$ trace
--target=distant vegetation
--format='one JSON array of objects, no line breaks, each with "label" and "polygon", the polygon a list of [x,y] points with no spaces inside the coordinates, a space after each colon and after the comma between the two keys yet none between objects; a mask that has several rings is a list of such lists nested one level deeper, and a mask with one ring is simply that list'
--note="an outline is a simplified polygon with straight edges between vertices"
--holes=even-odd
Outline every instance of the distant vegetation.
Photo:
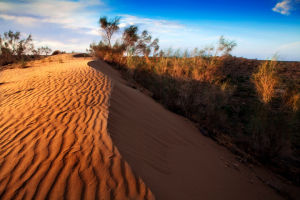
[{"label": "distant vegetation", "polygon": [[53,51],[52,55],[57,55],[66,53],[66,52],[58,50],[54,50],[56,51]]},{"label": "distant vegetation", "polygon": [[45,56],[49,55],[52,51],[50,48],[46,47],[42,47],[35,49],[33,43],[32,36],[30,35],[26,38],[22,38],[20,32],[19,32],[7,31],[9,32],[5,32],[2,36],[0,33],[0,66],[19,62],[21,65],[25,65],[26,61],[27,61]]},{"label": "distant vegetation", "polygon": [[153,39],[150,33],[145,30],[140,32],[137,26],[132,25],[124,29],[121,37],[112,45],[112,38],[119,30],[119,18],[109,19],[102,17],[99,22],[104,34],[103,40],[98,44],[91,44],[90,49],[92,55],[104,60],[119,69],[128,80],[133,80],[151,92],[152,97],[171,110],[187,117],[198,124],[201,131],[241,156],[243,160],[251,161],[253,157],[269,166],[290,179],[295,183],[300,184],[299,170],[300,146],[300,81],[299,76],[300,62],[259,61],[233,57],[229,54],[237,45],[234,41],[228,40],[221,36],[217,46],[190,51],[172,50],[159,50],[159,39]]}]

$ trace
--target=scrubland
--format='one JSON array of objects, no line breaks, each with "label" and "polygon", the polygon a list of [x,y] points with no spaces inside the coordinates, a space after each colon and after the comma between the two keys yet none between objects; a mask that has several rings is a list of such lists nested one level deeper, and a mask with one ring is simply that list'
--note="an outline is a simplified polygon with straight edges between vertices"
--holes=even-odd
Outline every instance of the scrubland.
[{"label": "scrubland", "polygon": [[[278,61],[274,58],[265,61],[234,57],[229,54],[237,44],[233,41],[227,40],[222,36],[216,47],[210,47],[203,49],[195,49],[191,51],[174,50],[170,49],[159,51],[158,39],[152,39],[151,34],[146,31],[139,32],[138,27],[130,26],[124,30],[121,36],[113,46],[110,41],[113,31],[109,37],[104,36],[102,41],[98,44],[91,44],[91,54],[111,64],[122,72],[127,79],[133,82],[152,97],[170,110],[186,117],[195,122],[202,133],[212,138],[240,156],[244,162],[260,162],[299,185],[300,181],[299,173],[300,143],[300,80],[300,62],[286,62]],[[118,17],[110,21],[105,17],[99,22],[104,32],[113,25],[118,31]]]}]

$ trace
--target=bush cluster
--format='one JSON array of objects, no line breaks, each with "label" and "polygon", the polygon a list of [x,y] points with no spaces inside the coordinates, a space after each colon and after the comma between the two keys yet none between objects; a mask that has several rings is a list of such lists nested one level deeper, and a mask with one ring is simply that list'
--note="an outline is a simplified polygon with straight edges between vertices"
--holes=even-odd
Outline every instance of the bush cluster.
[{"label": "bush cluster", "polygon": [[[283,62],[271,61],[261,61],[232,57],[230,53],[236,45],[235,41],[226,40],[222,35],[217,47],[209,47],[200,50],[184,51],[168,49],[159,51],[158,39],[153,40],[150,34],[146,31],[139,32],[138,27],[132,26],[125,28],[120,39],[113,46],[111,40],[115,32],[119,31],[118,24],[119,17],[110,21],[105,17],[100,19],[101,28],[107,33],[99,44],[91,44],[90,50],[93,55],[111,64],[121,71],[129,79],[133,80],[151,92],[152,97],[169,109],[190,119],[198,124],[201,130],[211,137],[235,151],[248,158],[253,157],[266,164],[280,168],[279,172],[299,184],[300,180],[299,175],[300,115],[299,106],[300,102],[299,77],[292,79],[279,71],[288,69]],[[300,64],[296,63],[296,71]],[[289,78],[289,82],[284,81]]]},{"label": "bush cluster", "polygon": [[18,62],[21,62],[21,66],[26,65],[26,61],[33,59],[38,58],[44,55],[45,56],[49,55],[51,53],[51,49],[47,47],[42,47],[35,49],[33,43],[32,36],[30,35],[26,38],[21,38],[21,33],[19,32],[8,31],[3,34],[3,37],[0,33],[0,66],[1,66]]}]

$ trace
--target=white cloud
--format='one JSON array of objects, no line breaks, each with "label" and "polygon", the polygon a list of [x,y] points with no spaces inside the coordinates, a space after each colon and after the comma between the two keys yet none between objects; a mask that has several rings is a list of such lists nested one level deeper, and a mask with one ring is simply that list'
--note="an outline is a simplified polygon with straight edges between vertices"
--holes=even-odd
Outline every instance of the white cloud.
[{"label": "white cloud", "polygon": [[99,36],[101,34],[101,30],[100,32],[99,28],[92,28],[94,29],[90,29],[90,30],[85,32],[85,33],[90,35]]},{"label": "white cloud", "polygon": [[175,22],[164,20],[160,20],[147,18],[143,18],[129,15],[122,15],[120,26],[122,28],[131,25],[136,25],[140,27],[140,29],[146,29],[151,32],[155,32],[156,34],[165,33],[174,34],[181,30],[183,31],[186,27],[183,25]]},{"label": "white cloud", "polygon": [[300,41],[295,41],[297,42],[294,42],[282,45],[277,49],[279,50],[294,49],[298,49],[298,52],[300,52]]},{"label": "white cloud", "polygon": [[1,13],[0,18],[13,21],[19,24],[26,25],[36,26],[41,25],[44,23],[52,23],[61,25],[63,28],[74,29],[86,29],[88,33],[95,27],[95,23],[90,19],[94,18],[95,13],[91,12],[88,12],[87,8],[90,6],[100,6],[104,4],[99,0],[94,0],[90,1],[86,0],[82,0],[75,2],[64,0],[54,0],[48,1],[34,0],[28,1],[16,2],[0,2],[0,11]]},{"label": "white cloud", "polygon": [[276,49],[276,53],[277,51],[279,55],[282,60],[299,60],[300,48],[300,41],[295,41],[297,42],[293,42],[285,44],[284,44],[280,46]]},{"label": "white cloud", "polygon": [[17,23],[29,26],[33,26],[37,21],[37,19],[31,17],[23,16],[16,16],[4,14],[0,14],[0,18],[4,19],[5,20],[11,20],[17,22]]},{"label": "white cloud", "polygon": [[[97,10],[91,10],[86,6],[92,6],[92,8],[98,6],[105,7],[100,0],[82,0],[75,2],[67,0],[25,0],[17,2],[0,2],[0,18],[15,22],[21,25],[30,26],[31,30],[35,30],[33,26],[39,27],[47,26],[47,22],[69,30],[69,33],[73,32],[76,33],[85,34],[87,38],[95,38],[101,36],[101,32],[98,27],[97,22],[100,15]],[[218,39],[219,35],[208,33],[198,27],[189,27],[174,21],[147,18],[128,15],[121,15],[120,27],[123,28],[130,25],[137,25],[140,31],[147,29],[154,37],[157,37],[160,39],[161,46],[166,48],[171,46],[175,48],[183,47],[184,48],[199,46],[199,44],[215,41]],[[59,35],[62,39],[61,29],[51,29],[51,31],[56,30],[60,30],[52,35]],[[37,34],[33,33],[35,37],[35,39]],[[120,33],[116,36],[120,36],[121,32]]]},{"label": "white cloud", "polygon": [[81,43],[83,42],[78,41],[78,39],[71,39],[67,42],[65,41],[63,42],[55,40],[35,40],[34,42],[34,46],[36,47],[47,46],[53,50],[61,50],[69,52],[74,51],[80,52],[84,52],[88,46],[86,43]]},{"label": "white cloud", "polygon": [[154,38],[159,38],[161,48],[170,48],[168,47],[176,48],[191,49],[197,47],[201,47],[204,45],[215,43],[219,38],[223,34],[213,33],[212,34],[211,30],[206,29],[199,26],[188,26],[175,21],[165,20],[146,18],[129,15],[121,15],[120,27],[122,28],[126,27],[130,25],[137,25],[140,31],[147,30],[151,33]]},{"label": "white cloud", "polygon": [[291,0],[283,0],[282,2],[278,2],[272,10],[275,12],[277,12],[284,15],[289,15],[292,8],[292,4]]}]

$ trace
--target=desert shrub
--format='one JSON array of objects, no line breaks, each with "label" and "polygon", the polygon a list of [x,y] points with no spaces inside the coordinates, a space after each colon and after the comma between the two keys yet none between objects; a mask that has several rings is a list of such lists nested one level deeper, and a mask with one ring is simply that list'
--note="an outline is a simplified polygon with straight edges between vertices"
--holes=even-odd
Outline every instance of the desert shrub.
[{"label": "desert shrub", "polygon": [[54,50],[56,51],[53,51],[52,55],[55,55],[61,54],[65,53],[59,50]]},{"label": "desert shrub", "polygon": [[4,36],[0,35],[0,66],[1,66],[14,63],[19,63],[21,67],[26,67],[26,62],[34,59],[38,59],[45,56],[49,55],[51,53],[51,49],[47,46],[38,48],[36,49],[34,48],[32,36],[30,35],[26,38],[22,38],[20,32],[7,31],[2,35]]},{"label": "desert shrub", "polygon": [[265,103],[266,103],[270,102],[273,97],[275,96],[275,88],[278,82],[278,79],[276,75],[276,61],[265,61],[264,63],[260,65],[257,72],[253,74],[253,80],[256,87],[256,89],[261,100]]},{"label": "desert shrub", "polygon": [[91,57],[91,55],[87,53],[78,53],[76,54],[75,54],[72,56],[76,58],[81,57]]},{"label": "desert shrub", "polygon": [[287,120],[286,119],[287,116],[283,113],[273,111],[270,107],[267,107],[263,104],[259,104],[256,108],[252,116],[251,116],[249,125],[250,129],[250,135],[249,145],[252,151],[258,159],[259,158],[262,162],[270,162],[273,158],[280,157],[280,153],[284,146],[288,145],[290,133],[290,128]]},{"label": "desert shrub", "polygon": [[36,50],[35,53],[36,54],[40,56],[41,55],[45,55],[46,56],[50,55],[50,54],[52,51],[49,47],[45,46],[43,47],[41,47]]},{"label": "desert shrub", "polygon": [[23,68],[27,68],[27,61],[23,59],[20,61],[20,67]]},{"label": "desert shrub", "polygon": [[26,60],[32,59],[31,58],[30,54],[33,54],[34,46],[33,48],[32,36],[30,35],[26,38],[21,38],[21,33],[19,32],[8,31],[3,34],[3,35],[4,36],[0,35],[0,66],[9,64],[20,61],[21,59]]},{"label": "desert shrub", "polygon": [[292,111],[297,112],[300,110],[300,90],[294,82],[290,81],[287,84],[287,88],[284,92],[283,97],[285,103],[287,107],[291,109]]}]

